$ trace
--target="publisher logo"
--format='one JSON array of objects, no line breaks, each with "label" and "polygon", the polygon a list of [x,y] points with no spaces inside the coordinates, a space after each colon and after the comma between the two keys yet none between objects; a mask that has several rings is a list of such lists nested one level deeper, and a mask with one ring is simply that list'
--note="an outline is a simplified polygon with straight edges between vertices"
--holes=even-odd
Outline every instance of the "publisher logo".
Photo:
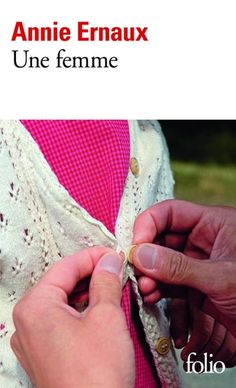
[{"label": "publisher logo", "polygon": [[188,356],[186,363],[187,367],[186,373],[193,373],[198,374],[203,373],[212,374],[216,373],[217,374],[222,374],[225,370],[225,365],[222,361],[218,361],[214,362],[210,359],[214,356],[211,354],[204,353],[204,360],[202,361],[196,360],[198,361],[194,361],[194,357],[198,354],[194,352],[191,352]]}]

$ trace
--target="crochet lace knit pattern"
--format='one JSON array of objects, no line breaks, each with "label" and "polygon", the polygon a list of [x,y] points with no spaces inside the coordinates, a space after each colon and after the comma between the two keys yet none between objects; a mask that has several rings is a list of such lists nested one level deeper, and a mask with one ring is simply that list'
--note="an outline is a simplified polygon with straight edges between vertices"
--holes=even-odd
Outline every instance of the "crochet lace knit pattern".
[{"label": "crochet lace knit pattern", "polygon": [[[49,267],[57,260],[83,248],[99,245],[104,245],[126,253],[132,242],[132,231],[135,218],[139,213],[156,202],[172,197],[173,180],[170,168],[167,148],[158,124],[153,121],[129,121],[131,157],[136,158],[139,164],[139,174],[134,175],[130,170],[128,174],[116,224],[115,235],[111,234],[102,223],[94,219],[74,201],[65,189],[59,183],[35,142],[19,121],[0,121],[0,278],[0,388],[33,387],[18,363],[9,346],[10,337],[14,330],[12,319],[12,310],[15,304],[29,288],[33,286]],[[154,348],[159,337],[169,337],[169,324],[165,313],[166,305],[164,300],[152,307],[145,306],[139,294],[132,267],[127,262],[124,278],[124,284],[130,277],[139,308],[139,312],[149,346],[154,357],[156,367],[163,387],[182,387],[173,351],[164,356],[159,355]]]}]

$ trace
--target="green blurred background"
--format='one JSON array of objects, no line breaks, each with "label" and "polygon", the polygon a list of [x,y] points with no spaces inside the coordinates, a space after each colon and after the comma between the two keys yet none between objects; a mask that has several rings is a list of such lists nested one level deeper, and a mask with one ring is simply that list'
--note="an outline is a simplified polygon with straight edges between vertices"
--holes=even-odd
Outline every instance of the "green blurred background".
[{"label": "green blurred background", "polygon": [[[160,121],[160,123],[169,147],[172,166],[176,183],[175,188],[175,194],[176,198],[188,200],[204,204],[219,204],[236,206],[236,121],[168,121]],[[236,387],[236,368],[228,369],[221,375],[213,374],[186,374],[181,367],[182,363],[179,356],[180,369],[187,388],[229,388]]]},{"label": "green blurred background", "polygon": [[236,121],[227,121],[177,120],[161,120],[160,122],[169,147],[172,166],[176,183],[175,190],[175,197],[205,204],[220,204],[236,206]]}]

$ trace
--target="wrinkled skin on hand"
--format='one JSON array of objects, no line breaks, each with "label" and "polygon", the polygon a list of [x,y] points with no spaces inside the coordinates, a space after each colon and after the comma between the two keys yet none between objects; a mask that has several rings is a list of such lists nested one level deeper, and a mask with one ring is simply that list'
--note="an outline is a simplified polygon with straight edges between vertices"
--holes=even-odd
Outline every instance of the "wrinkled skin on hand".
[{"label": "wrinkled skin on hand", "polygon": [[[197,352],[199,360],[203,353],[208,351],[214,354],[214,360],[222,359],[228,367],[236,365],[236,341],[232,334],[236,335],[236,209],[227,207],[207,206],[202,206],[183,201],[169,200],[156,205],[144,212],[137,218],[134,229],[134,244],[150,243],[159,244],[156,248],[159,259],[158,268],[146,272],[138,263],[136,267],[139,271],[139,287],[144,296],[145,303],[154,303],[164,296],[178,296],[186,300],[173,300],[171,311],[171,329],[175,344],[179,348],[184,347],[182,358],[186,361],[186,356],[193,351]],[[227,326],[230,332],[222,326],[219,322]],[[135,256],[134,252],[134,265],[136,265]],[[189,340],[187,339],[190,332]]]}]

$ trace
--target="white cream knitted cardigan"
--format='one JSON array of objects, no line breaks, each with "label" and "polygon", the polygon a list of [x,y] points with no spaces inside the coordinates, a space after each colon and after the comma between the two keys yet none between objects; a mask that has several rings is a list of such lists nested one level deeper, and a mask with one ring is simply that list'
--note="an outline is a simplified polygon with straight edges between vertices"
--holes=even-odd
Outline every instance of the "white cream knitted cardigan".
[{"label": "white cream knitted cardigan", "polygon": [[[47,268],[62,256],[69,255],[82,248],[100,245],[112,247],[118,251],[127,251],[132,242],[132,231],[134,220],[137,214],[157,201],[172,197],[173,180],[169,165],[168,152],[158,123],[150,121],[129,121],[131,144],[131,157],[135,157],[139,164],[139,176],[134,176],[130,170],[128,174],[117,220],[115,236],[110,233],[103,224],[93,218],[73,200],[66,190],[61,186],[35,142],[19,121],[1,121],[0,123],[0,388],[32,387],[32,385],[16,360],[9,346],[10,337],[14,330],[12,319],[12,310],[15,304],[21,297],[44,273]],[[131,266],[127,263],[124,279],[131,278],[147,340],[154,358],[159,377],[164,387],[178,388],[182,386],[172,350],[165,356],[159,355],[154,348],[159,337],[169,337],[168,321],[165,315],[165,303],[162,302],[152,308],[145,306],[140,297]]]}]

